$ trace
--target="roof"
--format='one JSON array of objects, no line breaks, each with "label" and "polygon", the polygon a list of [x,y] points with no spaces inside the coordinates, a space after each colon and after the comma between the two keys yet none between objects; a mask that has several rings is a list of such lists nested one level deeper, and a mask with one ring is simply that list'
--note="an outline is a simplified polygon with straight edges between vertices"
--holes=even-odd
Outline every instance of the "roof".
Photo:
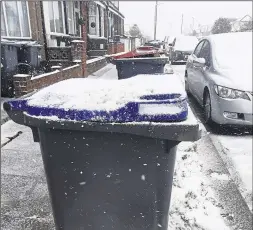
[{"label": "roof", "polygon": [[237,21],[244,22],[252,21],[252,17],[250,15],[246,15],[242,18],[237,20]]}]

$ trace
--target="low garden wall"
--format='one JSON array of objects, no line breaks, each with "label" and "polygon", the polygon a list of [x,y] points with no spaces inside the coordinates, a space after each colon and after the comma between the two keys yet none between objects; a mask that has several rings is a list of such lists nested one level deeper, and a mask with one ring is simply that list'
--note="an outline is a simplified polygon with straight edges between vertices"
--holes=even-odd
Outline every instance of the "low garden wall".
[{"label": "low garden wall", "polygon": [[86,64],[86,76],[83,76],[83,72],[81,63],[62,69],[60,69],[33,77],[30,76],[32,75],[22,74],[17,74],[13,76],[14,87],[15,97],[19,97],[40,89],[60,81],[72,78],[77,78],[86,77],[91,74],[104,67],[107,63],[106,58],[104,57],[100,57],[98,58],[92,59],[87,61]]}]

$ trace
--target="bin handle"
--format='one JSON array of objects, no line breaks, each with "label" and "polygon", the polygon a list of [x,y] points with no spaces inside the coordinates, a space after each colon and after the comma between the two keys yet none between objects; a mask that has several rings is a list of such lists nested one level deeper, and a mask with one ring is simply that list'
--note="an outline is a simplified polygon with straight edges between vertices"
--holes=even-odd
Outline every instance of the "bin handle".
[{"label": "bin handle", "polygon": [[3,105],[4,110],[7,112],[11,111],[12,110],[24,111],[27,105],[27,100],[14,99],[14,100],[4,102]]}]

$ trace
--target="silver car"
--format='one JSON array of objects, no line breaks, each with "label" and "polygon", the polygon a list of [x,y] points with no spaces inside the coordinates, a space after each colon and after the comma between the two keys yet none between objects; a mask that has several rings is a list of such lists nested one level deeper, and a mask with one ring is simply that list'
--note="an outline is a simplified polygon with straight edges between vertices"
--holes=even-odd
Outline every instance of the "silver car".
[{"label": "silver car", "polygon": [[194,51],[187,61],[185,73],[185,87],[187,92],[193,95],[202,106],[203,106],[205,122],[210,123],[214,122],[220,124],[251,126],[253,117],[252,110],[252,32],[240,32],[236,33],[228,33],[208,36],[199,42]]}]

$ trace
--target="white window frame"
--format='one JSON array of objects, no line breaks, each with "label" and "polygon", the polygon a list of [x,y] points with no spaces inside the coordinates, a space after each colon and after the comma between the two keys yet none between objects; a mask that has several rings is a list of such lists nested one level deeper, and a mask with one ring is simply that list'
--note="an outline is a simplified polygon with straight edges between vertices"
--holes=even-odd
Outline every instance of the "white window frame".
[{"label": "white window frame", "polygon": [[100,36],[100,7],[97,3],[96,5],[96,35],[99,36]]},{"label": "white window frame", "polygon": [[105,37],[105,13],[104,8],[100,7],[101,19],[101,37]]},{"label": "white window frame", "polygon": [[31,39],[32,37],[30,21],[30,17],[29,10],[28,2],[26,1],[27,14],[28,20],[29,32],[30,36],[26,37],[23,37],[23,32],[21,28],[21,17],[20,15],[22,11],[21,5],[21,1],[14,1],[17,2],[17,6],[19,22],[20,29],[21,35],[20,37],[10,36],[9,35],[9,30],[7,21],[6,12],[5,2],[3,1],[1,2],[2,6],[2,9],[1,9],[3,12],[5,25],[6,31],[6,36],[0,36],[3,38],[20,39]]},{"label": "white window frame", "polygon": [[[67,22],[68,20],[68,26],[69,34],[76,36],[81,36],[81,29],[79,24],[79,34],[77,33],[76,20],[75,14],[78,13],[79,19],[80,17],[80,2],[78,1],[68,1],[66,2],[67,14],[67,19],[69,18],[69,8],[71,8],[72,18],[72,23],[70,24],[68,19]],[[70,25],[71,26],[72,26],[72,30],[71,32],[73,32],[75,33],[70,33]],[[78,8],[75,7],[75,3],[77,2],[78,6]]]},{"label": "white window frame", "polygon": [[[79,25],[79,34],[77,34],[76,21],[75,15],[77,12],[80,19],[81,11],[80,1],[76,1],[78,4],[78,9],[77,7],[76,9],[74,5],[74,14],[73,17],[74,15],[75,29],[75,35],[79,36],[80,38],[81,34],[81,25]],[[75,1],[72,3],[75,4]]]},{"label": "white window frame", "polygon": [[[56,26],[55,17],[54,20],[54,26],[55,32],[52,32],[51,30],[50,21],[50,17],[49,20],[49,28],[50,34],[54,35],[58,35],[59,33],[59,35],[66,34],[65,21],[65,17],[66,17],[64,12],[64,8],[63,1],[48,1],[49,4],[52,3],[52,4],[57,3],[58,6],[58,2],[61,2],[62,8],[62,18],[63,22],[62,20],[63,26],[63,33],[59,32],[56,32]],[[48,5],[49,8],[50,5]],[[54,18],[54,15],[53,16]]]},{"label": "white window frame", "polygon": [[[99,15],[98,6],[95,2],[91,1],[88,2],[91,4],[93,4],[93,8],[94,6],[93,10],[95,7],[95,11],[91,13],[90,8],[88,11],[89,23],[88,27],[89,25],[89,35],[94,36],[99,36]],[[92,18],[96,20],[95,21],[96,27],[95,28],[91,28],[91,25],[90,27],[91,21],[90,19]],[[91,29],[93,30],[92,32],[94,33],[91,33]],[[95,29],[95,34],[94,32]]]},{"label": "white window frame", "polygon": [[112,32],[113,20],[113,16],[112,12],[109,12],[109,37],[112,37]]}]

